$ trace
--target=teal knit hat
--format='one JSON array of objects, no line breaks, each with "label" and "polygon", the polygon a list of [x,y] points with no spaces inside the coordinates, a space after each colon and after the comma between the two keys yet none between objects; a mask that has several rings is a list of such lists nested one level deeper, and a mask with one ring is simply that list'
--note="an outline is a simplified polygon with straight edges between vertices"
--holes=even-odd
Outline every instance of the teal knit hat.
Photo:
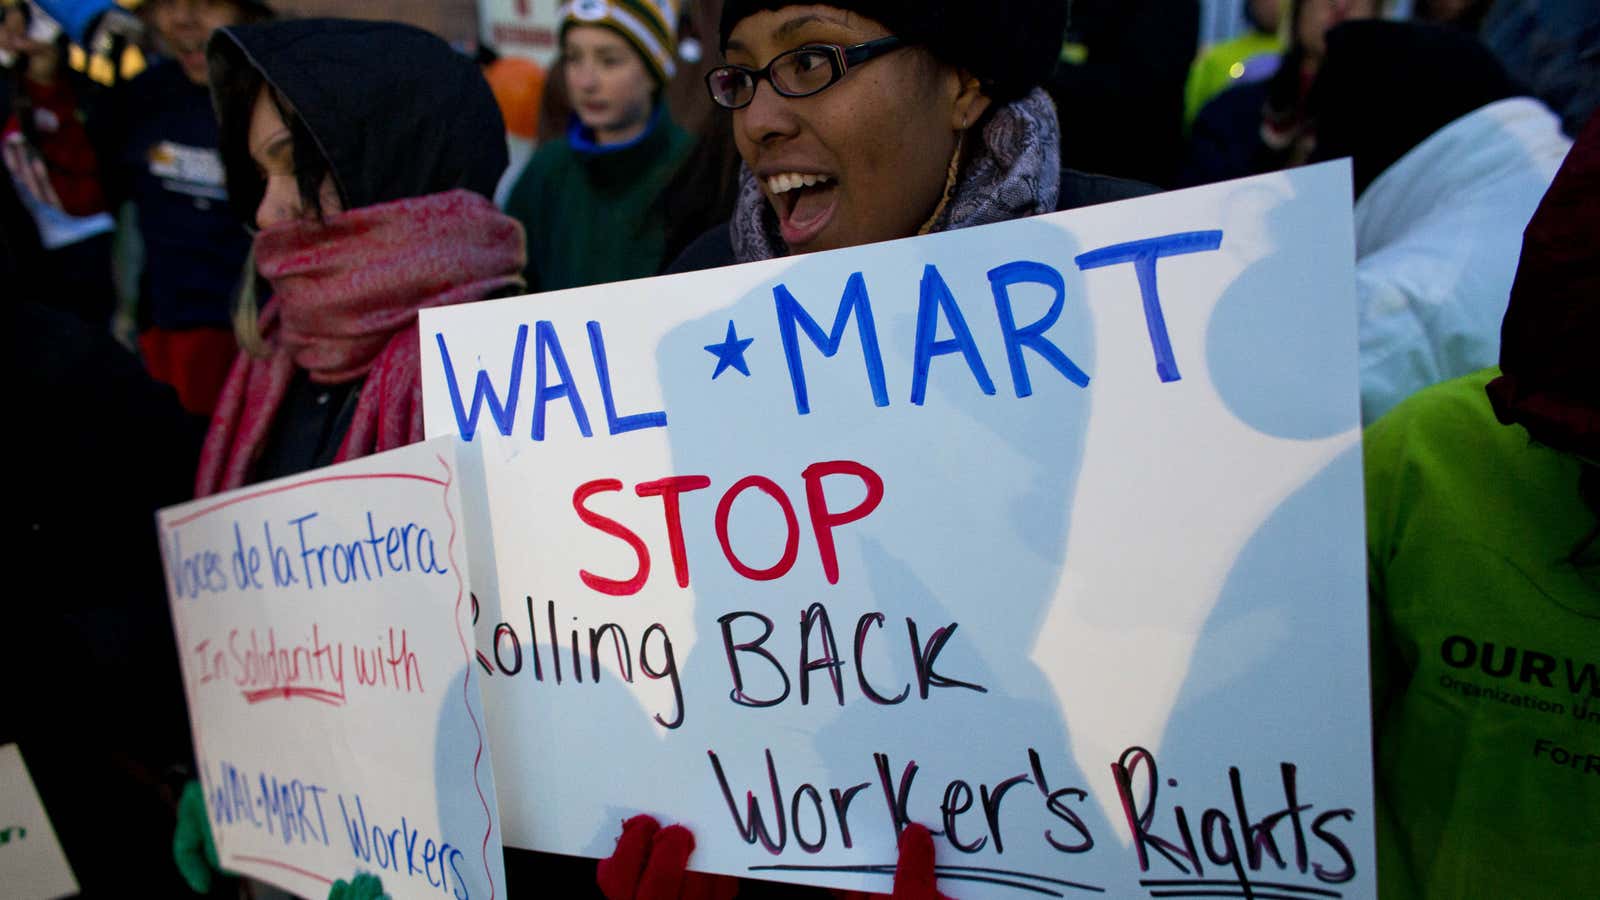
[{"label": "teal knit hat", "polygon": [[579,24],[608,27],[619,33],[636,48],[659,83],[664,84],[675,72],[677,14],[672,0],[569,0],[559,7],[560,29],[563,38],[568,27]]}]

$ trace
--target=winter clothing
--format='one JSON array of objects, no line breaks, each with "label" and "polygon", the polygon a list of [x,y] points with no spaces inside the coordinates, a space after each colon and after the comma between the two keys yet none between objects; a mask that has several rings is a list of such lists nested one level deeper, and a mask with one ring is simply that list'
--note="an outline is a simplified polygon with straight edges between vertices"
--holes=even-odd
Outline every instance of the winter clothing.
[{"label": "winter clothing", "polygon": [[1522,424],[1537,441],[1600,462],[1600,381],[1594,361],[1600,336],[1600,259],[1597,255],[1600,215],[1600,114],[1598,110],[1590,119],[1526,232],[1522,256],[1501,335],[1500,366],[1504,374],[1488,388],[1499,421]]},{"label": "winter clothing", "polygon": [[1493,368],[1421,391],[1367,430],[1365,444],[1380,895],[1386,898],[1488,896],[1586,896],[1600,880],[1600,859],[1593,851],[1593,812],[1600,807],[1600,768],[1593,737],[1600,718],[1600,494],[1595,452],[1600,449],[1600,382],[1595,378],[1594,351],[1600,328],[1593,297],[1600,270],[1594,206],[1600,182],[1600,124],[1591,121],[1532,219],[1507,318],[1500,378]]},{"label": "winter clothing", "polygon": [[271,85],[297,114],[296,165],[313,152],[338,190],[344,212],[279,224],[260,233],[255,245],[257,268],[274,290],[260,321],[269,356],[236,361],[211,426],[196,479],[196,494],[204,495],[324,462],[351,459],[421,439],[420,352],[416,310],[518,291],[524,257],[520,225],[495,210],[488,198],[505,164],[504,128],[492,94],[471,61],[425,31],[397,24],[327,20],[301,21],[221,29],[207,47],[231,192],[255,205],[264,191],[261,177],[248,157],[249,112],[263,83]]},{"label": "winter clothing", "polygon": [[854,891],[831,891],[834,900],[954,900],[938,890],[935,863],[935,850],[931,832],[921,823],[911,823],[900,832],[897,858],[891,895],[885,895]]},{"label": "winter clothing", "polygon": [[218,153],[218,129],[206,89],[190,82],[176,62],[161,62],[111,92],[90,118],[90,127],[102,162],[103,186],[112,209],[128,198],[135,204],[145,257],[140,283],[140,322],[161,329],[227,328],[232,300],[250,242],[235,211],[253,212],[255,205],[231,205]]},{"label": "winter clothing", "polygon": [[256,245],[257,266],[274,288],[274,298],[262,315],[262,332],[275,351],[264,360],[241,354],[230,375],[209,433],[196,482],[197,496],[257,481],[261,450],[274,426],[292,377],[300,370],[315,384],[342,385],[365,379],[347,426],[333,441],[340,446],[333,461],[344,461],[422,440],[420,345],[415,316],[418,309],[472,301],[520,287],[521,229],[481,195],[459,190],[361,208],[329,217],[324,223],[290,222],[261,232]]},{"label": "winter clothing", "polygon": [[[835,0],[824,5],[856,13],[874,21],[911,44],[924,46],[940,61],[967,71],[983,81],[987,94],[999,104],[1018,99],[1044,81],[1054,68],[1066,19],[1066,4],[1044,0],[943,0],[937,4],[912,0]],[[800,4],[792,0],[727,0],[723,6],[719,46],[725,51],[730,34],[740,21],[755,13]],[[1193,39],[1183,53],[1192,52]]]},{"label": "winter clothing", "polygon": [[[1205,184],[1274,171],[1304,162],[1315,146],[1317,123],[1309,110],[1309,95],[1319,64],[1306,44],[1293,37],[1273,64],[1271,73],[1259,79],[1242,79],[1198,108],[1187,110],[1190,140],[1177,181],[1178,186]],[[1288,5],[1287,35],[1297,36],[1306,4],[1298,1]]]},{"label": "winter clothing", "polygon": [[1190,127],[1202,108],[1216,96],[1236,85],[1263,81],[1277,71],[1283,48],[1283,39],[1276,34],[1251,31],[1238,37],[1203,49],[1191,66],[1185,88],[1184,122]]},{"label": "winter clothing", "polygon": [[1525,94],[1488,50],[1471,35],[1448,27],[1372,19],[1346,22],[1330,30],[1326,36],[1327,52],[1308,101],[1316,123],[1317,145],[1312,161],[1352,157],[1357,197],[1383,171],[1445,125],[1492,102]]},{"label": "winter clothing", "polygon": [[561,37],[572,25],[597,25],[609,28],[620,34],[639,52],[658,85],[664,85],[676,72],[675,58],[677,49],[677,12],[671,0],[567,0],[558,10]]},{"label": "winter clothing", "polygon": [[[230,210],[217,151],[217,129],[205,88],[191,83],[177,63],[169,61],[155,64],[134,79],[95,96],[85,89],[85,80],[64,81],[49,89],[26,85],[36,127],[22,129],[55,172],[51,181],[70,212],[83,213],[116,209],[128,200],[134,204],[143,250],[138,289],[138,321],[147,343],[205,349],[201,359],[232,358],[229,315],[249,241]],[[152,376],[178,389],[181,403],[194,414],[208,415],[221,382],[213,381],[216,365],[193,369],[162,365],[190,354],[158,353],[146,362]],[[111,297],[109,237],[80,251],[68,284],[94,276],[95,319],[107,319]],[[110,216],[100,215],[78,221],[109,232]],[[41,222],[60,213],[40,211]]]},{"label": "winter clothing", "polygon": [[665,225],[659,196],[692,148],[689,136],[658,106],[644,134],[625,145],[598,146],[574,118],[566,138],[541,144],[506,199],[506,212],[524,224],[528,237],[528,261],[524,276],[531,293],[656,275],[664,261]]},{"label": "winter clothing", "polygon": [[[15,107],[0,136],[9,140],[16,133],[34,144],[48,169],[51,185],[61,203],[61,211],[71,217],[89,217],[106,210],[106,202],[101,189],[97,162],[89,136],[81,119],[79,92],[87,83],[63,64],[57,81],[47,86],[26,78],[19,79],[21,90],[16,96]],[[57,247],[69,242],[52,240],[45,235],[47,246]],[[111,224],[108,217],[100,230],[110,230]],[[79,239],[84,235],[74,235],[71,240]]]},{"label": "winter clothing", "polygon": [[1376,178],[1355,205],[1358,316],[1363,421],[1372,422],[1420,388],[1492,365],[1498,354],[1500,327],[1516,268],[1522,232],[1570,146],[1555,116],[1541,102],[1524,96],[1492,103],[1457,119],[1420,143]]},{"label": "winter clothing", "polygon": [[1600,6],[1588,0],[1495,0],[1486,12],[1479,28],[1479,36],[1518,82],[1523,84],[1561,116],[1565,133],[1575,137],[1591,115],[1600,110]]},{"label": "winter clothing", "polygon": [[[11,557],[23,562],[0,640],[0,680],[19,686],[51,671],[49,690],[8,690],[0,698],[0,744],[17,741],[85,898],[123,896],[133,882],[145,896],[179,897],[185,890],[165,847],[175,813],[163,781],[170,767],[187,762],[192,755],[177,648],[168,612],[154,514],[160,507],[187,500],[201,432],[168,387],[152,381],[134,358],[101,327],[31,302],[0,264],[5,364],[17,415],[28,432],[48,439],[23,442],[12,455],[26,476],[15,479],[8,494]],[[105,814],[110,808],[134,824],[107,841]],[[73,647],[72,665],[61,665],[61,647]],[[0,178],[0,194],[10,192],[9,180]]]},{"label": "winter clothing", "polygon": [[[1199,41],[1200,4],[1195,0],[1073,0],[1070,24],[1060,50],[1062,62],[1045,84],[1055,101],[1063,128],[1062,163],[1069,168],[1100,173],[1166,186],[1173,183],[1181,160],[1184,92],[1189,65]],[[998,53],[1010,52],[1008,43],[1021,28],[1000,18],[1005,33],[993,40]],[[981,4],[979,9],[990,10],[993,4]]]},{"label": "winter clothing", "polygon": [[1522,230],[1570,146],[1553,114],[1537,101],[1520,96],[1498,63],[1470,36],[1442,27],[1374,20],[1344,23],[1328,32],[1328,52],[1309,101],[1319,121],[1316,159],[1351,155],[1358,201],[1355,210],[1364,421],[1372,421],[1420,387],[1474,371],[1495,361],[1499,325],[1514,272]]},{"label": "winter clothing", "polygon": [[[1059,166],[1060,131],[1049,98],[1041,88],[1021,100],[998,108],[988,119],[950,199],[930,230],[939,231],[1003,221],[1054,211],[1059,190]],[[777,216],[748,167],[740,169],[741,187],[731,224],[733,247],[740,263],[787,255],[788,249],[781,238]]]},{"label": "winter clothing", "polygon": [[185,784],[178,806],[176,829],[174,833],[172,850],[174,861],[185,882],[194,893],[203,895],[211,892],[216,873],[221,869],[205,803],[204,791],[198,780],[191,780]]},{"label": "winter clothing", "polygon": [[210,415],[221,387],[220,377],[235,351],[229,315],[250,242],[230,205],[217,152],[217,127],[206,90],[190,82],[176,62],[166,61],[152,66],[136,78],[113,89],[93,106],[88,123],[100,166],[101,186],[110,209],[129,199],[134,205],[144,254],[138,289],[138,314],[146,368],[155,379],[174,386],[184,407],[193,414]]},{"label": "winter clothing", "polygon": [[1385,898],[1586,897],[1600,881],[1600,859],[1593,851],[1593,823],[1600,801],[1593,736],[1600,721],[1600,562],[1572,563],[1568,555],[1596,526],[1596,514],[1579,499],[1579,459],[1532,442],[1524,428],[1498,425],[1483,389],[1496,370],[1490,369],[1423,390],[1368,429],[1365,438],[1377,812],[1379,895]]},{"label": "winter clothing", "polygon": [[378,876],[368,873],[361,873],[353,876],[350,881],[340,880],[335,881],[330,890],[327,900],[388,900],[389,895],[384,893],[381,880]]},{"label": "winter clothing", "polygon": [[[950,200],[931,230],[940,231],[986,224],[1153,193],[1156,188],[1133,182],[1062,169],[1059,164],[1060,133],[1050,101],[1040,89],[1024,99],[996,109],[987,121],[978,140],[968,145],[970,156]],[[700,237],[667,269],[667,273],[691,271],[788,255],[788,250],[779,233],[776,217],[748,168],[741,168],[741,188],[732,220]]]},{"label": "winter clothing", "polygon": [[174,329],[152,327],[139,332],[137,340],[140,357],[151,376],[175,389],[185,409],[195,416],[209,416],[214,410],[239,348],[231,328],[205,327]]},{"label": "winter clothing", "polygon": [[648,900],[652,898],[676,898],[680,900],[732,900],[740,887],[737,878],[686,871],[687,860],[694,850],[695,840],[691,832],[682,825],[671,825],[664,828],[650,815],[637,815],[624,822],[623,831],[611,856],[599,861],[596,870],[596,881],[607,900]]},{"label": "winter clothing", "polygon": [[1186,155],[1176,181],[1179,188],[1219,182],[1278,170],[1286,166],[1292,143],[1272,147],[1264,138],[1264,113],[1269,101],[1272,79],[1286,77],[1281,67],[1273,77],[1266,80],[1237,84],[1227,88],[1202,106],[1191,125]]},{"label": "winter clothing", "polygon": [[79,93],[91,84],[62,64],[52,85],[42,85],[28,78],[15,78],[18,89],[14,110],[0,137],[0,141],[24,140],[35,147],[48,172],[49,184],[61,204],[60,209],[35,196],[24,183],[18,182],[17,194],[37,228],[43,252],[40,261],[51,289],[21,295],[72,313],[94,326],[105,327],[117,303],[111,265],[113,218],[106,213],[96,157],[79,112]]},{"label": "winter clothing", "polygon": [[474,63],[428,32],[398,23],[320,19],[309,19],[219,29],[207,50],[229,195],[240,215],[250,216],[259,204],[264,184],[249,156],[248,126],[252,103],[263,79],[288,99],[313,136],[316,148],[296,148],[296,157],[317,149],[329,168],[345,210],[463,187],[489,197],[506,163],[503,121],[493,95]]}]

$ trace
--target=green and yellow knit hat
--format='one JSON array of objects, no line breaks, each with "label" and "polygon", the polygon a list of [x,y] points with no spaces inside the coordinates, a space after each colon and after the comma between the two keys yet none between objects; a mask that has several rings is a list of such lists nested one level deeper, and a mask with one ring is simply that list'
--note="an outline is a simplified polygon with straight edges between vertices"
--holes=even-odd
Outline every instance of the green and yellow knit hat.
[{"label": "green and yellow knit hat", "polygon": [[563,38],[567,28],[575,24],[600,25],[617,31],[639,51],[654,76],[663,84],[675,74],[677,15],[672,0],[569,0],[559,7],[560,29]]}]

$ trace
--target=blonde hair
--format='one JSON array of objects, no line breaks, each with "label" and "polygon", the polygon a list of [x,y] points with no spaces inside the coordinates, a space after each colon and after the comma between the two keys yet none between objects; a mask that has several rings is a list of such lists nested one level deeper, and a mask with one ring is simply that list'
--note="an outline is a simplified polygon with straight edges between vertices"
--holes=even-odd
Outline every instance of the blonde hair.
[{"label": "blonde hair", "polygon": [[234,335],[240,348],[251,357],[262,359],[270,355],[271,349],[263,337],[260,327],[260,306],[257,291],[258,276],[256,271],[253,245],[245,258],[239,288],[236,294],[232,323]]}]

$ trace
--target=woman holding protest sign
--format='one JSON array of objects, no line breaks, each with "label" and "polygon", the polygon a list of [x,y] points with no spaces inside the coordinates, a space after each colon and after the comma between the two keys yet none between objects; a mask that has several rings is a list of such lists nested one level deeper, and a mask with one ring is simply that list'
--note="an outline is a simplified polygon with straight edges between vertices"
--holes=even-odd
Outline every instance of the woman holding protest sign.
[{"label": "woman holding protest sign", "polygon": [[732,221],[700,237],[669,269],[685,271],[900,238],[1046,213],[1154,192],[1149,186],[1061,168],[1062,128],[1042,84],[1054,68],[1066,10],[1064,4],[1033,0],[983,4],[970,0],[932,5],[898,0],[812,5],[766,0],[734,0],[725,4],[720,37],[726,64],[710,71],[706,82],[716,104],[732,111],[734,136],[745,165]]},{"label": "woman holding protest sign", "polygon": [[425,31],[393,23],[306,20],[222,29],[208,46],[212,91],[221,126],[221,149],[230,197],[255,228],[253,256],[272,297],[259,314],[246,302],[235,320],[242,346],[211,424],[195,486],[199,496],[408,444],[423,437],[416,310],[521,292],[523,229],[488,200],[506,163],[503,124],[492,94],[473,62]]},{"label": "woman holding protest sign", "polygon": [[[806,4],[769,0],[730,0],[723,7],[721,46],[726,64],[711,69],[706,83],[717,106],[730,110],[736,143],[744,164],[733,218],[695,241],[668,270],[678,272],[841,248],[1014,219],[1152,193],[1149,186],[1061,168],[1062,128],[1042,84],[1055,67],[1067,4],[1045,0],[963,1],[931,4],[900,0]],[[686,829],[639,815],[625,823],[614,855],[599,864],[598,881],[608,900],[761,896],[763,884],[684,871],[695,841]],[[903,830],[893,897],[903,900],[935,900],[934,845],[928,829],[916,824]]]},{"label": "woman holding protest sign", "polygon": [[[232,205],[255,231],[252,249],[256,267],[272,294],[262,310],[247,295],[234,321],[243,351],[234,364],[207,434],[194,486],[197,497],[403,446],[423,437],[416,313],[419,309],[521,292],[523,229],[488,200],[506,163],[503,123],[492,93],[474,63],[428,32],[394,23],[306,20],[220,29],[207,46],[211,90],[220,125],[220,150]],[[173,853],[191,888],[208,891],[215,865],[197,783],[186,789]]]}]

